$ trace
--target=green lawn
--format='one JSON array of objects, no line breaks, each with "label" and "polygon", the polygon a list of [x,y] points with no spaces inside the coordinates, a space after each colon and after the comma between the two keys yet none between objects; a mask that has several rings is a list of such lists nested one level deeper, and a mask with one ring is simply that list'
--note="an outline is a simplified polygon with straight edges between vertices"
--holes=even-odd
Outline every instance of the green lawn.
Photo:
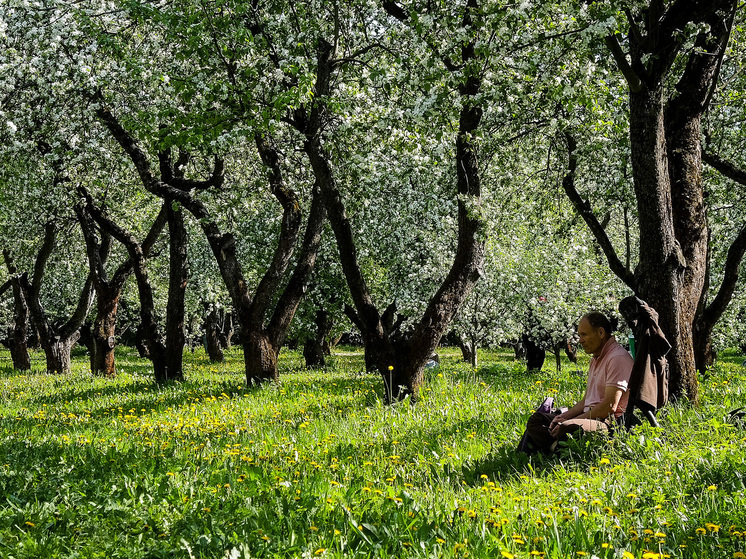
[{"label": "green lawn", "polygon": [[552,361],[541,374],[526,375],[507,353],[482,352],[478,372],[459,362],[456,350],[442,350],[442,366],[430,372],[420,403],[384,406],[380,377],[362,374],[362,355],[347,348],[326,371],[304,371],[298,353],[288,352],[281,357],[281,384],[248,389],[244,386],[242,355],[234,349],[223,364],[210,364],[202,351],[187,355],[187,382],[157,389],[147,363],[125,348],[117,354],[119,377],[113,380],[90,377],[85,356],[77,357],[72,375],[21,374],[10,370],[7,350],[0,355],[0,436],[0,558],[93,557],[120,558],[379,557],[547,557],[650,558],[661,557],[746,558],[746,427],[725,422],[727,411],[746,405],[746,373],[737,354],[726,355],[701,385],[703,407],[670,406],[661,413],[661,431],[644,426],[610,440],[590,439],[570,443],[557,458],[528,458],[513,452],[529,413],[547,394],[569,403],[581,396],[585,380],[568,366],[563,373],[554,373]]}]

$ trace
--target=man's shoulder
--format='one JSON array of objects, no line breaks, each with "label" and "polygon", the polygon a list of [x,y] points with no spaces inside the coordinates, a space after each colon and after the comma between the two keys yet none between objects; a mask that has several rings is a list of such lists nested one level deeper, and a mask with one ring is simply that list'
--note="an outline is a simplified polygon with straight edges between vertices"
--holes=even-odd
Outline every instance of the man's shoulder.
[{"label": "man's shoulder", "polygon": [[624,361],[629,362],[630,366],[634,360],[627,350],[613,338],[609,342],[609,346],[605,352],[603,361],[606,363]]}]

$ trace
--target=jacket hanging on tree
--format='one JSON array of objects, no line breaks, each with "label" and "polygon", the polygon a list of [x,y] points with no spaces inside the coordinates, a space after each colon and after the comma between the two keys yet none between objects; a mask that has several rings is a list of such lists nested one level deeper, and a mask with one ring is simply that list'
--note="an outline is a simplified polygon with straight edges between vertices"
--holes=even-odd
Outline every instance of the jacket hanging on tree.
[{"label": "jacket hanging on tree", "polygon": [[629,385],[630,392],[628,414],[632,414],[634,407],[641,409],[655,426],[657,425],[652,414],[668,402],[668,383],[669,371],[666,355],[672,348],[658,324],[658,313],[644,301],[633,295],[621,300],[619,307],[620,312],[634,333],[636,342],[636,353]]}]

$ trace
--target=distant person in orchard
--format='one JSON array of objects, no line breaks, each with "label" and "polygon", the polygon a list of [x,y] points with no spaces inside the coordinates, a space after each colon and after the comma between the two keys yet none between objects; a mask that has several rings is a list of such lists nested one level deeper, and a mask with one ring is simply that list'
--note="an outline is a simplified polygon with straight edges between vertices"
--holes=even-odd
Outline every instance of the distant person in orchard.
[{"label": "distant person in orchard", "polygon": [[586,391],[583,398],[565,411],[539,409],[528,420],[525,434],[518,449],[529,453],[538,452],[550,452],[554,450],[558,442],[567,439],[568,434],[575,432],[587,432],[608,431],[624,413],[628,398],[628,386],[633,364],[633,357],[614,339],[612,324],[606,316],[599,312],[590,312],[582,317],[578,326],[579,344],[587,354],[593,355],[590,362]]}]

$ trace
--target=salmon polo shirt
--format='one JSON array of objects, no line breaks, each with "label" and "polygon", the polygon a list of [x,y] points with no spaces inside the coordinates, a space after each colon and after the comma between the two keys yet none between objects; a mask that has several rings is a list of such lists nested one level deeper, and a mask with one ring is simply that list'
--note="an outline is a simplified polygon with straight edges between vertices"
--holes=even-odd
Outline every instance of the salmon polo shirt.
[{"label": "salmon polo shirt", "polygon": [[629,397],[628,386],[634,360],[623,346],[612,336],[604,345],[598,357],[592,357],[590,364],[586,392],[584,400],[584,413],[604,399],[607,385],[621,389],[623,393],[614,416],[619,417],[625,412]]}]

